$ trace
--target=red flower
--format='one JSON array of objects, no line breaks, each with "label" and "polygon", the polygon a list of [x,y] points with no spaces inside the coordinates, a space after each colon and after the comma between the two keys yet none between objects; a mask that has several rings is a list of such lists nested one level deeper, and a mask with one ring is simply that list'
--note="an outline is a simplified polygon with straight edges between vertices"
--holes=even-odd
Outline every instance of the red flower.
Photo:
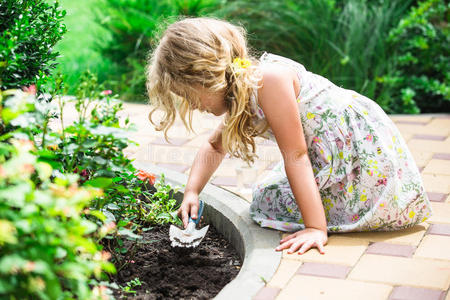
[{"label": "red flower", "polygon": [[24,87],[22,88],[24,92],[34,95],[36,94],[36,86],[33,84],[33,85],[28,86],[30,87]]},{"label": "red flower", "polygon": [[146,172],[142,170],[139,170],[139,171],[136,175],[137,178],[145,182],[146,181],[148,180],[151,185],[155,185],[154,184],[156,180],[156,176],[154,174]]},{"label": "red flower", "polygon": [[112,91],[110,90],[105,90],[100,93],[103,95],[108,95],[112,94]]}]

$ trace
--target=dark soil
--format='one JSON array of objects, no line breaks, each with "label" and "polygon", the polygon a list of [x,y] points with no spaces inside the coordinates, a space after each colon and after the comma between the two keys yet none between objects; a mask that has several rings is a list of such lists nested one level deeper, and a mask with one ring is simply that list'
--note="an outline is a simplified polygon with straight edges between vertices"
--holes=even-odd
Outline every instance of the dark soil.
[{"label": "dark soil", "polygon": [[119,290],[115,290],[115,299],[212,299],[228,283],[237,275],[242,264],[236,251],[211,224],[205,237],[197,248],[172,248],[169,239],[169,225],[165,226],[155,227],[151,230],[143,233],[143,239],[152,243],[139,245],[131,263],[118,272],[115,281],[120,287],[125,287],[129,281],[138,278],[141,284],[130,288],[137,293],[129,293]]}]

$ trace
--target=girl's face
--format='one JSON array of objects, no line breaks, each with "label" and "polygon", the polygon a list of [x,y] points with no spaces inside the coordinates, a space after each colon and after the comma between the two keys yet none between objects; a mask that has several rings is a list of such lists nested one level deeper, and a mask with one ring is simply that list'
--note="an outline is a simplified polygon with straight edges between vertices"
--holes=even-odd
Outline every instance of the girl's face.
[{"label": "girl's face", "polygon": [[200,86],[196,89],[199,91],[199,95],[201,107],[196,108],[201,111],[205,111],[213,114],[216,116],[222,115],[227,112],[227,107],[226,109],[224,97],[225,97],[225,92],[219,92],[213,93],[205,88]]}]

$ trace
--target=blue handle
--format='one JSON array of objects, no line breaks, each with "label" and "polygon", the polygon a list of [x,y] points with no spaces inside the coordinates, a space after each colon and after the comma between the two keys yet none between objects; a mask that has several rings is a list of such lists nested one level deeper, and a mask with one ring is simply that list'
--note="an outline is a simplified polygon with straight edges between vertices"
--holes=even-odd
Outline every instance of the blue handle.
[{"label": "blue handle", "polygon": [[197,220],[196,218],[195,220],[190,217],[189,218],[189,222],[194,222],[197,226],[199,222],[203,212],[204,204],[202,200],[199,200],[199,207],[197,216]]}]

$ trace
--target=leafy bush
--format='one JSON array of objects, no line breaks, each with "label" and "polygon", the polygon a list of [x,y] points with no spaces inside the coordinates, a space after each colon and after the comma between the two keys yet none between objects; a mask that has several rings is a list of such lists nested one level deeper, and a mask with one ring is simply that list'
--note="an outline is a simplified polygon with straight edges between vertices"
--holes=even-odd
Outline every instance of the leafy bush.
[{"label": "leafy bush", "polygon": [[183,0],[103,0],[102,9],[97,12],[99,22],[110,32],[112,37],[107,44],[100,45],[102,54],[113,62],[117,70],[117,74],[113,75],[108,82],[116,90],[120,90],[122,99],[137,101],[147,101],[145,90],[145,71],[146,57],[148,50],[155,46],[155,34],[159,29],[162,22],[168,18],[181,15],[196,16],[203,15],[210,12],[218,6],[220,0],[197,0],[193,1]]},{"label": "leafy bush", "polygon": [[2,0],[0,3],[0,18],[2,21],[0,24],[0,90],[25,86],[38,83],[43,83],[50,74],[51,70],[55,67],[54,61],[58,54],[52,51],[52,47],[61,39],[66,30],[65,26],[61,23],[66,11],[60,10],[57,0],[51,5],[44,0]]},{"label": "leafy bush", "polygon": [[416,113],[423,112],[430,113],[435,112],[450,112],[450,59],[448,55],[450,51],[449,12],[450,5],[442,0],[426,0],[419,3],[417,7],[413,7],[408,15],[403,18],[396,27],[391,30],[387,40],[392,54],[392,69],[381,80],[386,87],[390,89],[391,101],[389,105],[391,111],[396,112]]},{"label": "leafy bush", "polygon": [[[102,226],[100,219],[104,218],[101,213],[87,209],[92,199],[101,194],[101,190],[77,186],[78,174],[63,174],[55,170],[47,163],[41,161],[37,155],[35,145],[18,130],[4,134],[0,138],[0,295],[12,299],[47,299],[70,298],[91,299],[107,291],[97,281],[104,279],[102,271],[115,272],[114,266],[108,262],[109,254],[102,251],[96,241],[108,233],[107,228],[101,228],[94,222],[88,221],[83,215],[92,214],[97,222]],[[32,113],[34,107],[25,104],[34,102],[33,96],[19,91],[7,91],[0,95],[2,110],[2,122],[7,124],[21,118],[24,113]],[[9,139],[15,135],[16,139]]]}]

